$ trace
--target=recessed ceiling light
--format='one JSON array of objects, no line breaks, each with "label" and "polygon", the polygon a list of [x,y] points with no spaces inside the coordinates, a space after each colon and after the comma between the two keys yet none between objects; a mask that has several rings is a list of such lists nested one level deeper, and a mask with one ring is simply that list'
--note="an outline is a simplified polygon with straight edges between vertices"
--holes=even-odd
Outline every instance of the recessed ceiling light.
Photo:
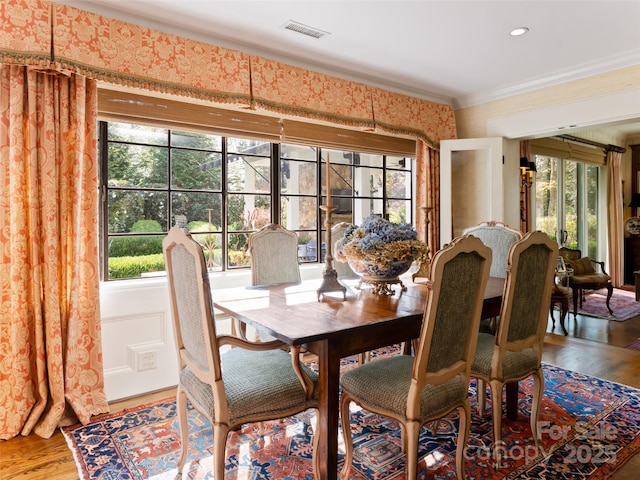
[{"label": "recessed ceiling light", "polygon": [[529,31],[529,28],[525,27],[518,27],[509,32],[511,36],[519,36],[523,35]]}]

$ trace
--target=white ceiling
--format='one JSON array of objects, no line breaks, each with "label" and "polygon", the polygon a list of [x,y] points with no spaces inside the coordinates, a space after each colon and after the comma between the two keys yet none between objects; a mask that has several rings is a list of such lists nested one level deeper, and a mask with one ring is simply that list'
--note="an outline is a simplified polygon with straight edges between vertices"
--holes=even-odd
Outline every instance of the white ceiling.
[{"label": "white ceiling", "polygon": [[[552,85],[586,77],[640,63],[640,0],[583,0],[561,1],[528,0],[476,1],[451,0],[375,1],[367,0],[227,1],[203,0],[55,0],[86,10],[274,59],[318,71],[368,83],[395,91],[451,104],[456,108],[462,108]],[[329,33],[320,40],[281,28],[289,20]],[[520,26],[528,27],[530,32],[520,37],[509,36],[509,30]],[[640,124],[617,127],[639,131]]]}]

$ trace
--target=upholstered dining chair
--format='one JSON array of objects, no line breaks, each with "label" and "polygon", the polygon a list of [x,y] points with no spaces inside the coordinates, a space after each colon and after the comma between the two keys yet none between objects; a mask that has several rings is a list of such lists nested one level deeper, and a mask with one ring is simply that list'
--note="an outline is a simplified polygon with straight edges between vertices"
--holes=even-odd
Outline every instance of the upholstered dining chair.
[{"label": "upholstered dining chair", "polygon": [[[336,260],[334,255],[333,268],[335,269],[339,277],[347,277],[356,276],[356,275],[351,268],[347,262],[341,262]],[[332,240],[333,244],[343,237],[345,232],[347,228],[350,224],[346,222],[341,222],[334,225],[331,230],[332,234]],[[331,250],[335,253],[335,248]]]},{"label": "upholstered dining chair", "polygon": [[490,273],[491,277],[506,278],[507,258],[509,249],[513,243],[521,239],[523,235],[519,230],[516,230],[499,221],[487,221],[468,228],[463,231],[463,235],[472,235],[479,238],[482,242],[492,250],[492,261]]},{"label": "upholstered dining chair", "polygon": [[530,421],[534,442],[538,445],[537,423],[539,407],[543,393],[544,381],[541,360],[542,350],[548,319],[548,312],[552,290],[555,283],[555,270],[558,254],[557,244],[544,233],[538,231],[529,233],[511,246],[508,257],[507,268],[500,318],[495,336],[487,333],[479,333],[475,356],[470,374],[477,379],[477,404],[480,415],[484,415],[486,382],[490,385],[492,404],[494,455],[496,466],[500,467],[502,439],[501,429],[503,388],[505,384],[533,376],[534,388]]},{"label": "upholstered dining chair", "polygon": [[[492,261],[490,273],[491,277],[506,278],[507,258],[511,245],[522,238],[523,234],[518,230],[513,229],[502,222],[496,221],[480,222],[479,224],[464,230],[462,234],[472,235],[477,237],[487,246],[492,249]],[[481,331],[488,333],[495,333],[497,326],[498,318],[485,319],[481,323]]]},{"label": "upholstered dining chair", "polygon": [[252,285],[263,285],[285,283],[299,283],[301,280],[298,256],[298,235],[278,224],[268,224],[250,235],[248,240],[252,279]]},{"label": "upholstered dining chair", "polygon": [[[613,291],[613,287],[611,278],[605,270],[604,262],[591,259],[587,256],[583,257],[580,249],[571,249],[567,247],[561,247],[558,252],[568,266],[572,269],[572,273],[569,277],[569,285],[572,291],[573,309],[574,318],[577,314],[578,310],[578,303],[581,308],[583,303],[584,290],[595,290],[606,288],[607,292],[606,305],[610,313],[613,314],[613,310],[610,306],[610,301]],[[595,265],[599,266],[600,272],[596,272]]]},{"label": "upholstered dining chair", "polygon": [[[279,224],[270,223],[266,225],[249,236],[248,241],[251,270],[251,281],[253,286],[286,283],[300,283],[301,279],[298,255],[298,235]],[[244,339],[247,334],[247,329],[245,324],[233,318],[234,331]],[[256,338],[263,340],[273,340],[271,336],[263,332],[256,332]]]},{"label": "upholstered dining chair", "polygon": [[468,396],[471,363],[474,355],[485,288],[490,271],[491,251],[477,237],[465,236],[456,238],[446,247],[437,252],[433,258],[423,322],[415,356],[398,355],[369,362],[343,373],[341,378],[342,398],[340,410],[345,444],[345,460],[341,478],[347,478],[353,459],[353,442],[351,437],[349,405],[354,402],[369,411],[395,419],[401,425],[403,449],[406,453],[406,479],[416,479],[418,462],[418,444],[421,427],[428,422],[433,422],[457,410],[459,422],[456,456],[456,468],[458,479],[464,479],[464,453],[468,440],[470,425],[470,406]]},{"label": "upholstered dining chair", "polygon": [[[210,286],[202,247],[179,227],[173,227],[163,241],[163,250],[166,266],[175,339],[179,365],[179,379],[176,398],[181,442],[181,453],[178,463],[179,477],[185,465],[188,451],[189,427],[187,412],[187,400],[210,421],[213,429],[213,471],[216,479],[224,479],[225,451],[228,433],[243,424],[283,418],[311,408],[318,409],[317,375],[300,362],[295,350],[290,353],[280,341],[254,343],[228,335],[218,335],[215,326]],[[318,472],[315,455],[318,435],[313,435],[314,471]],[[223,349],[227,344],[236,348]]]}]

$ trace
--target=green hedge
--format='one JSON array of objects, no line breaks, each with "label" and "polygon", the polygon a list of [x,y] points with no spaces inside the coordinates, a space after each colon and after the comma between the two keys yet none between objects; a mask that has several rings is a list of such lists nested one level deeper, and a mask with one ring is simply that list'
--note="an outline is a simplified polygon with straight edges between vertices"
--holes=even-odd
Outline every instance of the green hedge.
[{"label": "green hedge", "polygon": [[154,272],[161,272],[165,270],[164,258],[162,253],[155,254],[143,256],[109,257],[109,279],[139,278],[143,273]]}]

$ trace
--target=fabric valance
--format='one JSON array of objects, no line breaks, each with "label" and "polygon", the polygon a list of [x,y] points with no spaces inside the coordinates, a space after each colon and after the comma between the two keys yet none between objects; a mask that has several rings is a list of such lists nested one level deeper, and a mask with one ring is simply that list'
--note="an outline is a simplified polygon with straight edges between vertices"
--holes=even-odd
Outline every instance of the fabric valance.
[{"label": "fabric valance", "polygon": [[13,0],[0,2],[0,16],[1,20],[0,35],[0,63],[28,65],[49,65],[52,55],[51,1],[47,0]]},{"label": "fabric valance", "polygon": [[276,113],[283,118],[317,121],[327,125],[422,139],[433,148],[438,148],[440,140],[456,138],[455,118],[452,106],[392,92],[359,83],[156,30],[45,0],[7,0],[0,5],[3,26],[0,32],[0,62],[43,65],[51,69],[73,72],[112,84],[208,101],[226,108],[247,108],[256,113]]}]

